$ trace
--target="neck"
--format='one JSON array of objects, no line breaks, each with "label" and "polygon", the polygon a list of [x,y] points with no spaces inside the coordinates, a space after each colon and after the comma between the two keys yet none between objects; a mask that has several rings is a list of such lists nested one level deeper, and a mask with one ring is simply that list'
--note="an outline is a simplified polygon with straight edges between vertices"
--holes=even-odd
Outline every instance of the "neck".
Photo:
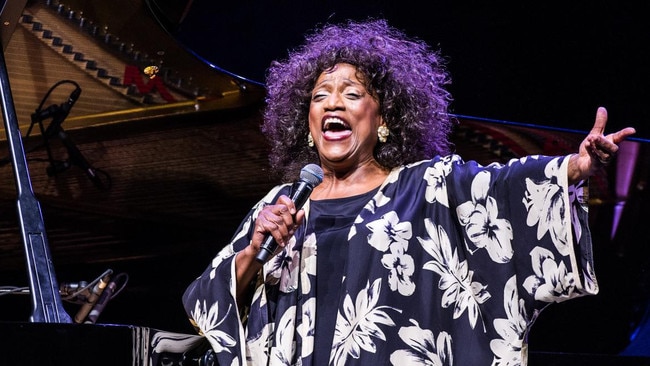
[{"label": "neck", "polygon": [[389,174],[389,170],[382,167],[375,163],[372,163],[357,167],[351,170],[341,171],[336,171],[328,169],[324,166],[324,175],[323,182],[315,188],[310,198],[316,200],[342,198],[362,194],[370,191],[381,185]]}]

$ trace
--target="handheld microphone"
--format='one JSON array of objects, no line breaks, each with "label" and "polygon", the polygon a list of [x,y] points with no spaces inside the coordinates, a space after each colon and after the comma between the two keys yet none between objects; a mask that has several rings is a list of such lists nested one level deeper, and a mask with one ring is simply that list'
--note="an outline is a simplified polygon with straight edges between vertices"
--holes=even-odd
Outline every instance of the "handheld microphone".
[{"label": "handheld microphone", "polygon": [[[297,209],[300,209],[306,202],[314,188],[322,182],[323,178],[323,171],[317,164],[307,164],[301,171],[299,180],[293,183],[292,188],[291,199],[294,203]],[[264,263],[274,253],[278,245],[270,234],[262,244],[259,252],[256,257],[257,262]]]}]

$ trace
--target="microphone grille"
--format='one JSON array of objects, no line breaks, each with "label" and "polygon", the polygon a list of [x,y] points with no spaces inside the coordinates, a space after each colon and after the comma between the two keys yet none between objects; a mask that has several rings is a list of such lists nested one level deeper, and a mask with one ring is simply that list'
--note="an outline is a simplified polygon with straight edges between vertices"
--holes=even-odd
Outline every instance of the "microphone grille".
[{"label": "microphone grille", "polygon": [[313,164],[309,164],[302,168],[300,175],[300,178],[305,181],[309,183],[313,186],[317,186],[322,182],[323,178],[323,172],[319,165]]}]

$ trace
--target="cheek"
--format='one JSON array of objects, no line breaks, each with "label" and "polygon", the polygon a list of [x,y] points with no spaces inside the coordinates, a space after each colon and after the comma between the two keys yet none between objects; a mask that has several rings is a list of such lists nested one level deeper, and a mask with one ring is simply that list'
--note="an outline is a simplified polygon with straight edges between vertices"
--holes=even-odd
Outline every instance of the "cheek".
[{"label": "cheek", "polygon": [[310,108],[308,115],[308,121],[309,129],[312,130],[316,129],[320,130],[319,125],[320,127],[320,117],[318,117],[316,113],[311,109]]}]

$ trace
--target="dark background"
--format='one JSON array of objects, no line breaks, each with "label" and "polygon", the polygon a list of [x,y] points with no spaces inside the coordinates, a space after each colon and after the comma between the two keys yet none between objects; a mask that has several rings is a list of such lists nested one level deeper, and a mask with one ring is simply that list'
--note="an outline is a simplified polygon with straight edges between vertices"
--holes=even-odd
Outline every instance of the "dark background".
[{"label": "dark background", "polygon": [[649,97],[650,66],[650,23],[644,2],[598,1],[503,2],[499,1],[326,1],[240,1],[224,3],[207,0],[196,0],[186,6],[167,0],[157,0],[153,5],[171,33],[198,55],[218,68],[263,84],[265,70],[272,60],[285,57],[288,50],[299,44],[304,33],[320,23],[351,18],[383,17],[412,36],[423,39],[448,57],[453,83],[450,89],[454,96],[453,113],[497,120],[581,130],[590,130],[598,106],[607,106],[610,118],[609,131],[630,125],[636,127],[640,138],[650,138],[650,129],[647,124],[650,114],[645,105]]}]

